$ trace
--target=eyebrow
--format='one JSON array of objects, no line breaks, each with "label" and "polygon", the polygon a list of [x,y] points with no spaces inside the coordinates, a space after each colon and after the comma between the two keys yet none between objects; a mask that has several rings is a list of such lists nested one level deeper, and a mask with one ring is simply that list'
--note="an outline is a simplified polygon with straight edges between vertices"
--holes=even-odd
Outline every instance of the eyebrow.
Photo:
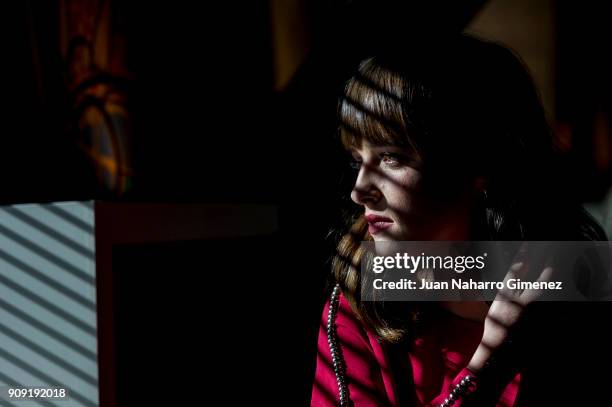
[{"label": "eyebrow", "polygon": [[[399,146],[391,145],[375,145],[370,147],[370,149],[376,151],[393,149],[394,150],[406,151],[408,149]],[[351,153],[355,152],[359,154],[359,150],[354,147],[351,147],[345,150],[349,153]]]},{"label": "eyebrow", "polygon": [[361,156],[361,155],[357,149],[353,148],[346,150],[349,155],[354,156],[356,155]]},{"label": "eyebrow", "polygon": [[393,145],[381,145],[379,146],[374,146],[370,148],[373,150],[387,150],[391,149],[396,150],[406,151],[407,149],[404,147]]}]

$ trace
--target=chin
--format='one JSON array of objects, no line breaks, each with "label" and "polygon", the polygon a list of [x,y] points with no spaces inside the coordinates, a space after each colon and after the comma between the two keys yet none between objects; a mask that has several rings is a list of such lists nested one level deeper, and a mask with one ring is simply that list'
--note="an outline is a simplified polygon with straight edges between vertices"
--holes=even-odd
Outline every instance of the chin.
[{"label": "chin", "polygon": [[381,233],[376,235],[372,235],[373,240],[379,242],[390,242],[402,240],[395,235],[387,233]]},{"label": "chin", "polygon": [[390,236],[379,236],[374,241],[374,248],[377,255],[382,256],[394,256],[402,251],[402,248],[400,244],[397,243],[400,241]]},{"label": "chin", "polygon": [[390,241],[395,240],[388,234],[384,233],[381,233],[377,234],[370,234],[370,235],[374,241]]}]

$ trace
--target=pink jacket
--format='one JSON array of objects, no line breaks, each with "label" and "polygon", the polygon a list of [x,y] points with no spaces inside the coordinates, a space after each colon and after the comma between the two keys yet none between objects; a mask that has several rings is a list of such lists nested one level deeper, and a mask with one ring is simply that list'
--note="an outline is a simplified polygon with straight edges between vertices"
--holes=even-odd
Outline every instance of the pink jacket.
[{"label": "pink jacket", "polygon": [[[424,327],[423,333],[415,339],[411,352],[400,356],[408,359],[412,377],[397,377],[391,369],[388,347],[378,341],[376,335],[365,329],[355,316],[346,298],[340,294],[336,321],[338,341],[340,345],[345,363],[350,398],[356,407],[364,407],[399,406],[398,386],[414,386],[413,392],[416,397],[416,406],[436,407],[443,403],[455,386],[467,375],[473,375],[466,367],[482,336],[483,328],[482,324],[459,317],[449,312],[442,312],[443,319]],[[329,304],[329,299],[324,308],[319,332],[317,362],[315,377],[312,393],[311,406],[338,406],[338,388],[333,368],[329,346],[327,340],[327,319]],[[508,407],[514,404],[518,391],[520,376],[518,373],[503,391],[497,406]],[[467,387],[464,394],[477,390],[477,381]],[[463,403],[459,397],[451,406],[458,407]]]}]

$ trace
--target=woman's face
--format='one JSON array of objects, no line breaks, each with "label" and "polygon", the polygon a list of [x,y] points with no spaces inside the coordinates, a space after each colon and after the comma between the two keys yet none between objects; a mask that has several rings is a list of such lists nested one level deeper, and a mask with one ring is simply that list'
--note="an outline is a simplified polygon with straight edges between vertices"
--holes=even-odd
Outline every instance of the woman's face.
[{"label": "woman's face", "polygon": [[425,180],[414,155],[401,148],[393,146],[376,146],[369,143],[364,139],[359,149],[353,149],[351,152],[359,170],[355,184],[351,193],[351,200],[364,207],[364,214],[368,222],[369,232],[375,241],[426,240],[469,240],[469,223],[472,193],[467,192],[451,202],[443,202],[433,199],[425,192],[431,188],[423,188]]}]

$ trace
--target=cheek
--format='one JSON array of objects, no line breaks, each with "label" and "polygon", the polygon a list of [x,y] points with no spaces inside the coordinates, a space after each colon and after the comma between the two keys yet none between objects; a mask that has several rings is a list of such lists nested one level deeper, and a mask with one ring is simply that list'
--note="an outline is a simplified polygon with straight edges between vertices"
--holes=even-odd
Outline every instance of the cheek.
[{"label": "cheek", "polygon": [[421,174],[417,171],[409,168],[400,173],[394,174],[394,176],[389,178],[387,185],[388,190],[386,196],[390,205],[395,209],[402,211],[410,210],[419,202],[421,179]]}]

